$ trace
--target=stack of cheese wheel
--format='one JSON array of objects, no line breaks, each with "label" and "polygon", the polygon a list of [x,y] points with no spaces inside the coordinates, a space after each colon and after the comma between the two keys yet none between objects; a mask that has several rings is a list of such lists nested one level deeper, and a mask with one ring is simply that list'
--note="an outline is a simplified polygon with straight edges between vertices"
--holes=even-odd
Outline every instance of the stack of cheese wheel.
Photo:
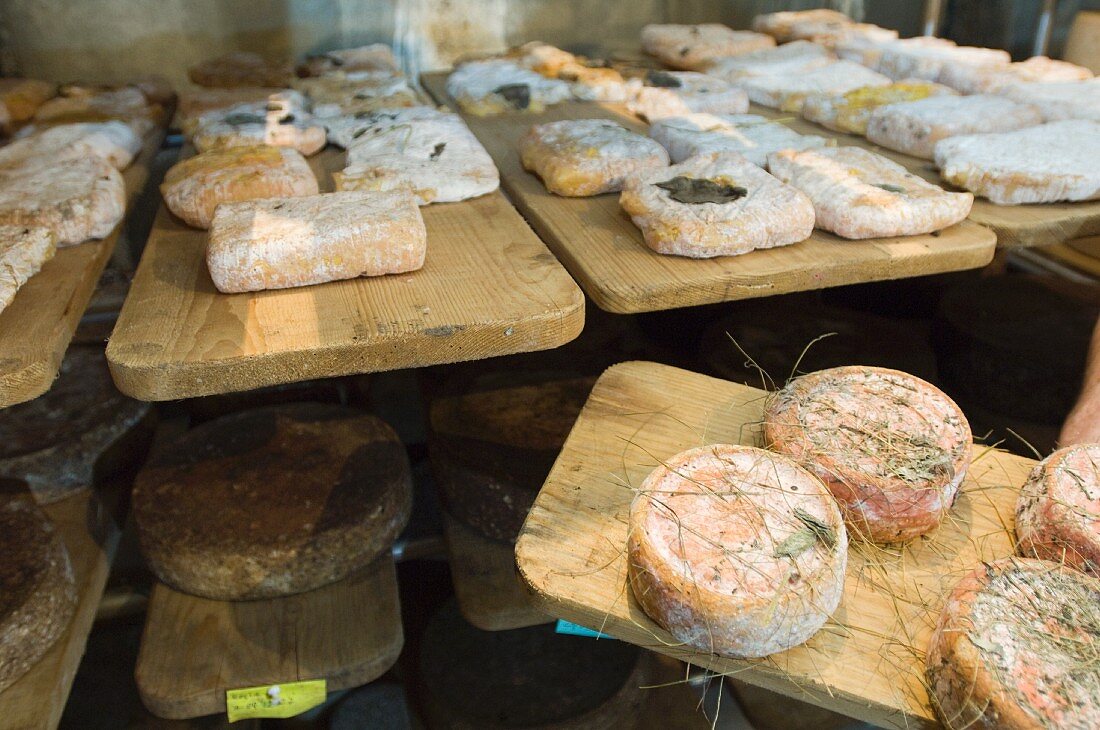
[{"label": "stack of cheese wheel", "polygon": [[1100,444],[1083,444],[1058,450],[1039,463],[1033,470],[1023,488],[1017,503],[1016,530],[1021,555],[1065,564],[1070,567],[1100,577]]},{"label": "stack of cheese wheel", "polygon": [[180,591],[219,600],[244,600],[276,597],[308,591],[339,580],[363,568],[388,551],[410,516],[412,495],[409,465],[405,450],[391,429],[379,419],[354,409],[332,405],[299,403],[241,412],[199,425],[149,461],[136,479],[132,506],[144,555],[159,579]]},{"label": "stack of cheese wheel", "polygon": [[591,378],[580,377],[557,379],[545,373],[501,373],[487,374],[443,389],[446,394],[432,401],[430,415],[430,444],[432,465],[441,498],[448,513],[481,534],[495,540],[514,542],[531,506],[578,415],[594,382]]},{"label": "stack of cheese wheel", "polygon": [[25,480],[39,503],[48,504],[90,488],[98,477],[109,475],[126,466],[140,452],[151,430],[150,405],[126,398],[114,388],[101,347],[74,347],[69,350],[60,370],[60,375],[46,395],[0,411],[0,476]]},{"label": "stack of cheese wheel", "polygon": [[648,671],[645,653],[629,643],[558,634],[551,625],[488,633],[476,628],[464,621],[453,601],[445,605],[429,622],[420,642],[419,669],[428,726],[440,730],[505,730],[513,728],[537,728],[544,730],[628,729],[636,727],[641,714]]},{"label": "stack of cheese wheel", "polygon": [[1097,705],[1100,700],[1100,580],[1056,563],[1024,558],[1006,558],[990,564],[982,564],[952,590],[934,633],[927,656],[927,675],[938,713],[948,728],[993,728],[1009,730],[1028,728],[1095,728],[1098,720]]},{"label": "stack of cheese wheel", "polygon": [[631,507],[629,529],[629,578],[633,593],[646,613],[672,634],[674,640],[706,652],[735,657],[761,657],[801,644],[821,628],[841,600],[847,556],[847,534],[838,508],[822,481],[789,458],[751,447],[714,445],[684,451],[658,467],[645,479]]},{"label": "stack of cheese wheel", "polygon": [[840,506],[849,530],[861,538],[878,543],[902,542],[934,530],[953,503],[969,464],[972,447],[971,431],[963,413],[952,400],[932,385],[906,373],[882,368],[849,366],[825,370],[798,377],[769,399],[764,416],[764,436],[770,447],[795,458],[824,480]]},{"label": "stack of cheese wheel", "polygon": [[76,597],[73,574],[67,550],[51,523],[36,505],[25,484],[11,480],[0,480],[0,549],[4,553],[0,565],[0,692],[22,677],[64,633],[75,611]]}]

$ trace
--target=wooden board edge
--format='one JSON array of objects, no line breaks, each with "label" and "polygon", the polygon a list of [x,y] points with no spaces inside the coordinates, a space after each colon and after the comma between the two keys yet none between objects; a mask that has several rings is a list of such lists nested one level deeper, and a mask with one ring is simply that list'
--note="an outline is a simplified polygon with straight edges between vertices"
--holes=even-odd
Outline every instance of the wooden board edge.
[{"label": "wooden board edge", "polygon": [[980,213],[970,219],[993,230],[997,237],[997,245],[999,249],[1011,250],[1041,246],[1094,235],[1100,234],[1100,216],[1094,219],[1087,219],[1048,221],[1034,227],[1019,229],[1005,228],[982,218]]},{"label": "wooden board edge", "polygon": [[[368,684],[384,674],[396,664],[404,646],[404,629],[401,617],[396,565],[390,553],[384,555],[389,570],[382,569],[391,583],[396,623],[390,644],[369,660],[346,668],[326,678],[326,689],[328,693]],[[134,672],[134,677],[140,699],[147,710],[158,717],[167,720],[185,720],[208,715],[224,713],[226,709],[225,688],[183,696],[178,694],[163,697],[149,690],[143,678],[140,649]],[[158,581],[153,586],[154,593],[167,587]],[[147,621],[142,632],[142,645],[149,627]],[[153,603],[153,593],[149,603]]]},{"label": "wooden board edge", "polygon": [[[287,352],[271,355],[245,356],[222,360],[215,365],[207,362],[194,365],[168,360],[135,366],[113,348],[114,340],[109,341],[106,350],[108,365],[116,387],[124,394],[141,401],[163,401],[236,392],[312,379],[337,377],[471,361],[484,357],[473,348],[482,333],[511,329],[514,346],[494,352],[491,357],[554,349],[568,343],[580,335],[584,325],[584,294],[574,281],[571,289],[572,301],[553,312],[519,321],[505,320],[463,329],[459,332],[419,333],[418,340],[435,343],[444,338],[458,337],[455,347],[430,358],[423,358],[414,342],[404,341],[399,358],[392,357],[394,343],[385,340],[369,345],[347,344],[309,353]],[[545,336],[556,329],[560,333],[550,339]],[[243,386],[233,386],[234,381],[243,382]]]}]

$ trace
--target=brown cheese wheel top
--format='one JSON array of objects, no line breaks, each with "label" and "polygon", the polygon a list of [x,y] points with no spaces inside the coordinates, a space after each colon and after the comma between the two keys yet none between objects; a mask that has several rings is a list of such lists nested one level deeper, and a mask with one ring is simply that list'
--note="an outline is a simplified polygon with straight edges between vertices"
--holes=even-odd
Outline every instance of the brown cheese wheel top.
[{"label": "brown cheese wheel top", "polygon": [[481,376],[464,385],[462,392],[435,399],[430,408],[432,464],[445,508],[454,516],[490,538],[513,542],[537,493],[542,486],[595,381],[590,378],[548,379],[544,373],[496,373]]},{"label": "brown cheese wheel top", "polygon": [[749,446],[711,445],[682,452],[656,468],[643,483],[630,509],[628,572],[633,593],[645,612],[679,641],[706,652],[735,657],[761,657],[790,648],[811,638],[837,607],[842,596],[847,556],[847,535],[839,509],[823,483],[791,459]]},{"label": "brown cheese wheel top", "polygon": [[130,399],[119,393],[112,382],[102,348],[90,347],[72,347],[62,363],[59,377],[45,394],[35,399],[0,411],[0,475],[25,480],[40,503],[49,503],[92,485],[95,461],[146,416],[150,409],[149,404]]},{"label": "brown cheese wheel top", "polygon": [[303,592],[334,582],[371,563],[390,546],[408,519],[411,509],[411,479],[407,455],[393,431],[379,419],[348,407],[306,403],[256,409],[220,418],[195,428],[151,460],[137,477],[133,495],[133,510],[145,556],[159,579],[182,591],[223,600],[264,598]]},{"label": "brown cheese wheel top", "polygon": [[420,643],[419,668],[431,727],[452,730],[500,730],[506,728],[547,728],[575,730],[635,727],[637,709],[644,695],[639,678],[641,652],[636,646],[623,642],[557,634],[553,625],[494,632],[480,630],[465,622],[453,601],[444,605],[428,623]]},{"label": "brown cheese wheel top", "polygon": [[38,508],[23,484],[9,480],[0,480],[0,551],[3,555],[0,565],[0,692],[21,676],[48,650],[68,625],[75,611],[76,599],[73,573],[65,546],[51,523]]},{"label": "brown cheese wheel top", "polygon": [[993,729],[1048,728],[1096,728],[1100,710],[1100,580],[1047,561],[1007,557],[992,564],[984,564],[961,581],[951,593],[931,641],[927,657],[928,678],[939,715],[949,728]]},{"label": "brown cheese wheel top", "polygon": [[906,373],[882,368],[848,366],[815,372],[796,378],[771,398],[765,409],[764,433],[767,445],[796,459],[824,480],[841,506],[850,531],[864,539],[884,543],[904,541],[935,528],[952,504],[968,467],[972,446],[971,430],[963,412],[947,395],[930,384]]},{"label": "brown cheese wheel top", "polygon": [[1100,577],[1100,444],[1085,444],[1057,450],[1038,464],[1023,487],[1017,503],[1016,528],[1020,554],[1058,562]]}]

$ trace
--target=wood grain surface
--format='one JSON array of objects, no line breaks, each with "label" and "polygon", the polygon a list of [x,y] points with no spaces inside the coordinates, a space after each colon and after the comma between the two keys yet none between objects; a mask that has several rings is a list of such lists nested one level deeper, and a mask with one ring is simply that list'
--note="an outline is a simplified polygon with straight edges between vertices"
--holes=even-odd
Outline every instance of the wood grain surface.
[{"label": "wood grain surface", "polygon": [[135,673],[142,701],[151,712],[166,719],[182,719],[226,712],[226,690],[254,686],[325,678],[329,692],[365,684],[384,674],[396,661],[404,642],[393,559],[387,554],[360,574],[311,592],[271,600],[224,602],[186,595],[159,583],[153,587]]},{"label": "wood grain surface", "polygon": [[[20,288],[11,304],[0,315],[0,408],[32,399],[47,391],[57,376],[63,357],[99,279],[118,242],[125,219],[106,238],[63,248]],[[126,184],[128,208],[132,206],[146,185],[152,161],[164,140],[164,129],[149,133],[142,151],[123,175]]]},{"label": "wood grain surface", "polygon": [[445,538],[447,542],[452,579],[459,609],[465,619],[478,628],[489,631],[507,630],[548,623],[554,620],[537,607],[531,594],[517,573],[513,545],[485,537],[448,515],[444,515]]},{"label": "wood grain surface", "polygon": [[947,592],[964,575],[985,561],[1013,554],[1012,528],[1016,495],[1035,462],[979,446],[954,508],[939,530],[900,549],[851,545],[843,602],[825,627],[804,646],[758,660],[732,660],[686,648],[646,616],[629,591],[625,550],[629,507],[638,486],[658,463],[685,449],[711,443],[755,443],[766,392],[654,363],[630,362],[611,367],[600,379],[532,509],[516,546],[518,569],[548,613],[726,675],[886,727],[909,728],[936,723],[923,679],[924,653]]},{"label": "wood grain surface", "polygon": [[0,726],[22,730],[54,729],[58,727],[71,687],[84,652],[120,535],[118,526],[96,492],[86,491],[42,508],[54,523],[68,550],[73,570],[78,600],[73,620],[59,639],[30,671],[0,694]]},{"label": "wood grain surface", "polygon": [[[532,124],[561,119],[609,118],[644,134],[645,126],[627,113],[621,105],[572,102],[554,106],[542,114],[509,113],[490,117],[463,116],[496,161],[505,189],[531,224],[600,309],[615,313],[636,313],[744,299],[843,285],[979,268],[993,259],[996,238],[989,230],[967,221],[933,235],[850,241],[819,230],[800,244],[735,256],[698,260],[657,254],[644,245],[641,233],[619,206],[617,193],[584,198],[566,198],[548,193],[538,177],[522,169],[517,143]],[[444,88],[445,74],[427,74],[421,79],[426,89],[440,102],[449,102]]]},{"label": "wood grain surface", "polygon": [[[120,391],[142,400],[165,400],[240,391],[295,381],[471,360],[558,347],[577,336],[583,325],[584,301],[581,291],[499,191],[475,200],[421,208],[428,232],[427,261],[421,270],[408,274],[349,280],[308,287],[230,295],[221,294],[214,288],[205,263],[206,232],[189,228],[161,207],[106,353]],[[324,190],[332,190],[331,172],[343,168],[344,153],[331,147],[310,160]]]}]

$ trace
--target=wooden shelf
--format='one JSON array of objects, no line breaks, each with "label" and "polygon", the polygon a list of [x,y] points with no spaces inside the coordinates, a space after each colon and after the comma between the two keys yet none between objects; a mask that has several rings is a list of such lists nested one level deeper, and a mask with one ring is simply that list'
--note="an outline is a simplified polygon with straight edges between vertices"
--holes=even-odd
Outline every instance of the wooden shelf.
[{"label": "wooden shelf", "polygon": [[392,558],[387,554],[360,574],[310,592],[272,600],[223,602],[186,595],[159,583],[153,587],[135,673],[141,700],[152,713],[166,719],[184,719],[225,712],[226,689],[326,678],[329,692],[365,684],[382,675],[395,663],[404,645],[396,573]]},{"label": "wooden shelf", "polygon": [[627,583],[626,545],[629,507],[637,487],[658,463],[685,449],[707,443],[754,443],[753,424],[760,421],[764,391],[654,363],[630,362],[612,367],[598,381],[527,519],[515,551],[520,572],[548,613],[682,660],[882,726],[902,728],[935,722],[923,681],[925,649],[947,593],[960,578],[985,562],[1013,554],[1013,517],[1017,492],[1036,462],[979,446],[950,516],[936,532],[896,550],[851,545],[844,599],[826,626],[805,645],[761,660],[729,660],[683,647],[641,611]]},{"label": "wooden shelf", "polygon": [[[100,276],[111,256],[125,224],[125,218],[107,238],[59,249],[54,257],[18,291],[13,301],[0,315],[0,407],[5,407],[36,398],[48,390],[57,376],[62,359],[94,291]],[[164,139],[164,130],[160,129],[147,136],[143,150],[123,174],[127,190],[127,215],[144,188],[148,179],[152,162]]]},{"label": "wooden shelf", "polygon": [[43,508],[48,517],[53,521],[68,550],[75,580],[78,602],[73,620],[60,638],[31,670],[0,694],[0,715],[4,726],[25,730],[52,729],[58,727],[79,664],[81,660],[119,539],[120,532],[108,508],[97,492],[89,490]]},{"label": "wooden shelf", "polygon": [[[968,221],[932,235],[851,242],[816,229],[809,240],[791,246],[753,252],[738,256],[699,260],[657,254],[645,246],[640,231],[620,208],[617,193],[584,198],[566,198],[548,193],[538,177],[522,169],[517,143],[532,124],[561,119],[610,118],[644,134],[645,127],[619,105],[572,102],[554,106],[542,114],[509,113],[490,117],[463,116],[496,161],[505,189],[539,234],[600,308],[613,313],[636,313],[754,298],[827,287],[948,272],[981,267],[993,259],[996,240],[991,231]],[[441,102],[449,101],[444,88],[446,75],[437,73],[423,76],[423,85]]]},{"label": "wooden shelf", "polygon": [[[239,391],[302,380],[449,363],[552,348],[574,339],[583,327],[584,303],[580,290],[499,191],[475,200],[421,208],[429,234],[426,266],[414,273],[247,294],[223,295],[214,288],[205,263],[206,232],[184,226],[162,206],[106,352],[113,376],[121,392],[142,400],[166,400]],[[343,168],[344,153],[331,147],[310,160],[325,190],[332,190],[331,172]]]},{"label": "wooden shelf", "polygon": [[478,628],[489,631],[507,630],[538,625],[551,622],[552,618],[538,608],[530,593],[517,574],[513,545],[487,538],[448,515],[444,515],[445,536],[449,552],[451,573],[459,609],[465,619]]},{"label": "wooden shelf", "polygon": [[[1100,201],[1003,206],[995,204],[986,199],[976,197],[969,220],[988,228],[996,234],[998,248],[1015,248],[1057,243],[1079,237],[1100,234]],[[941,186],[951,187],[942,180],[932,161],[913,157],[881,147],[860,136],[836,132],[784,112],[753,105],[750,112],[771,118],[783,118],[789,120],[786,124],[797,132],[834,138],[839,146],[856,146],[872,150],[899,163],[915,174]]]}]

